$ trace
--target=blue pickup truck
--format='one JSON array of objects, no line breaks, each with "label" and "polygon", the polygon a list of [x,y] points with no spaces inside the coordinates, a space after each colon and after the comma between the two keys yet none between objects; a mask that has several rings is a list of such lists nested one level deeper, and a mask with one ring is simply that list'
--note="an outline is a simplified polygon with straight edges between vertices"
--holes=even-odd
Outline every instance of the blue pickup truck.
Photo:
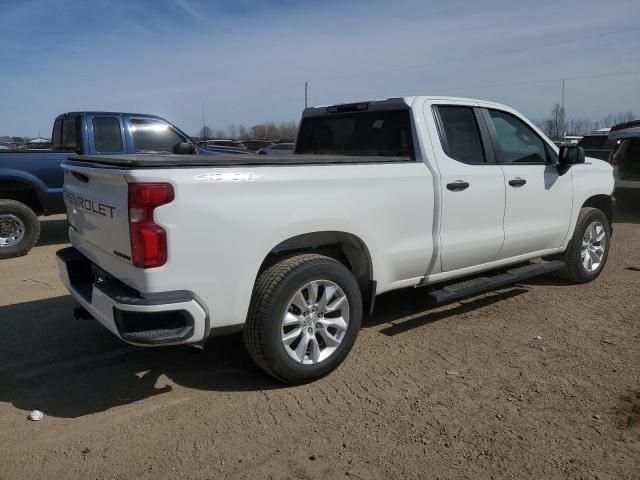
[{"label": "blue pickup truck", "polygon": [[7,258],[26,254],[36,243],[40,235],[39,215],[51,215],[65,212],[62,192],[63,186],[63,172],[60,166],[61,161],[74,154],[95,155],[135,153],[140,154],[150,153],[216,155],[242,152],[223,147],[202,148],[186,134],[167,121],[157,116],[142,114],[103,112],[70,112],[59,115],[54,122],[51,150],[28,151],[0,149],[0,258]]}]

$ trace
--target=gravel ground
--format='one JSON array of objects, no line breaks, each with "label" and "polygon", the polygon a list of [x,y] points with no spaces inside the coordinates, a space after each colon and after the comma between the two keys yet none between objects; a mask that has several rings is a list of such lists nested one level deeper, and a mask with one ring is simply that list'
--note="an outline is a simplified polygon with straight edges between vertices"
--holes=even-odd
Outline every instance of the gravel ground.
[{"label": "gravel ground", "polygon": [[[103,478],[354,478],[358,479],[421,478],[640,478],[640,215],[626,214],[616,223],[608,265],[596,283],[573,286],[552,277],[545,277],[435,309],[429,307],[420,288],[379,296],[376,313],[366,320],[354,350],[340,369],[321,381],[302,387],[283,387],[255,367],[244,352],[239,335],[211,340],[203,353],[186,348],[137,349],[121,343],[95,321],[72,319],[73,302],[58,281],[53,253],[67,242],[63,217],[45,220],[41,242],[28,256],[0,262],[0,479]],[[41,409],[46,416],[38,423],[25,419],[31,409]]]}]

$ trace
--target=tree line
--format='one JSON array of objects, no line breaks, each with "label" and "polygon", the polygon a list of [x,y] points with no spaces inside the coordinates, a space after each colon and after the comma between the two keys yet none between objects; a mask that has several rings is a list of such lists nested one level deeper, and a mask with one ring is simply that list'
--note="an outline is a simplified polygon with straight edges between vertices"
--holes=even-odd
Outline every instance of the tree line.
[{"label": "tree line", "polygon": [[275,140],[284,139],[293,140],[296,136],[298,127],[297,123],[293,121],[276,123],[271,121],[248,127],[241,124],[229,124],[226,129],[215,129],[205,125],[200,129],[195,137],[199,140],[206,139],[226,139],[226,138],[243,141],[245,140],[264,139]]},{"label": "tree line", "polygon": [[567,119],[565,110],[561,105],[556,103],[551,110],[550,116],[538,121],[533,122],[552,140],[562,140],[565,135],[584,135],[602,128],[608,128],[620,123],[631,121],[635,118],[632,111],[611,113],[597,120],[585,118],[581,119]]}]

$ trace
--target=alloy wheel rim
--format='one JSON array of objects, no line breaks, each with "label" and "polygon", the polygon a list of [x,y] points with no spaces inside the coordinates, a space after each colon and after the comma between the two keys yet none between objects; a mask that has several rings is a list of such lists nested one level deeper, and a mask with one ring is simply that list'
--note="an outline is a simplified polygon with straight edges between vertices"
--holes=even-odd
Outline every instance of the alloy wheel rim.
[{"label": "alloy wheel rim", "polygon": [[10,247],[19,243],[24,237],[26,232],[24,224],[20,218],[12,214],[0,214],[0,247]]},{"label": "alloy wheel rim", "polygon": [[335,353],[345,337],[349,323],[349,303],[345,293],[336,283],[328,280],[315,280],[304,285],[296,291],[287,304],[281,323],[281,341],[288,356],[298,363],[308,365],[321,363]]},{"label": "alloy wheel rim", "polygon": [[606,249],[606,230],[602,222],[594,221],[587,227],[582,241],[581,252],[581,261],[584,269],[588,272],[592,273],[598,270],[602,265]]}]

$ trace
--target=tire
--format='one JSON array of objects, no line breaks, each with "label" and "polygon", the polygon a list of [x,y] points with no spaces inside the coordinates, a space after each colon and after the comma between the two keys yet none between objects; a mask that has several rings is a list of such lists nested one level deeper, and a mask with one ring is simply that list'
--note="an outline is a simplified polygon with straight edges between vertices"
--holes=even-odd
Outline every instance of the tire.
[{"label": "tire", "polygon": [[[243,332],[246,349],[256,364],[266,372],[281,381],[292,384],[303,384],[323,377],[339,366],[346,357],[354,344],[361,325],[362,311],[361,293],[355,278],[345,266],[332,258],[315,254],[304,254],[287,258],[268,268],[259,275],[253,293],[248,316]],[[317,303],[309,302],[311,288],[316,288]],[[298,327],[301,332],[297,339],[287,344],[284,336],[296,337]],[[285,317],[295,321],[292,325],[284,325]],[[297,294],[302,296],[296,304],[293,297]],[[302,348],[303,341],[308,341],[308,348]],[[340,305],[333,311],[329,311],[333,305]],[[305,302],[303,310],[296,306]],[[339,319],[346,319],[346,327]],[[341,329],[335,328],[332,324],[339,325]],[[335,347],[336,338],[341,339]],[[303,350],[310,353],[297,354]]]},{"label": "tire", "polygon": [[4,199],[0,201],[0,259],[15,257],[27,254],[38,241],[40,234],[40,225],[36,213],[30,208],[21,202]]},{"label": "tire", "polygon": [[[604,268],[608,257],[610,246],[610,238],[611,230],[609,222],[606,216],[601,210],[594,208],[582,208],[579,214],[573,236],[564,255],[563,259],[566,264],[565,268],[559,272],[559,275],[566,280],[576,283],[587,283],[596,279],[600,274]],[[604,251],[601,259],[597,262],[594,261],[590,267],[583,262],[583,241],[587,232],[594,224],[603,226],[603,234],[602,241],[595,244],[603,247]]]}]

